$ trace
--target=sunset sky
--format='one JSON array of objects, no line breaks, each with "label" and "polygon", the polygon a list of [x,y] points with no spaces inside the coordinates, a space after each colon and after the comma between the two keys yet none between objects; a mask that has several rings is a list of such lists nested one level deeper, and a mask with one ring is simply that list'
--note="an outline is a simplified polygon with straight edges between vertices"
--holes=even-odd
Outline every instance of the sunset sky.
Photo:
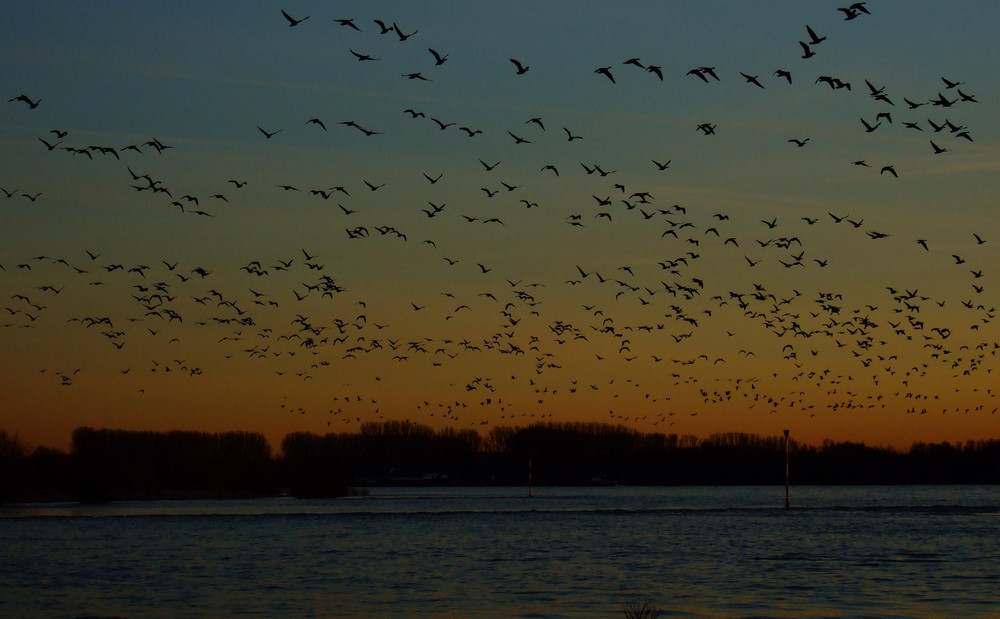
[{"label": "sunset sky", "polygon": [[897,446],[1000,436],[996,387],[1000,242],[998,212],[1000,57],[994,48],[1000,8],[996,2],[870,1],[859,10],[837,2],[454,2],[6,3],[0,30],[0,307],[0,426],[31,444],[66,447],[74,427],[263,431],[276,447],[288,431],[355,432],[364,421],[394,419],[480,431],[541,421],[595,421],[697,437],[729,431],[776,435],[787,427],[799,441],[846,440]]}]

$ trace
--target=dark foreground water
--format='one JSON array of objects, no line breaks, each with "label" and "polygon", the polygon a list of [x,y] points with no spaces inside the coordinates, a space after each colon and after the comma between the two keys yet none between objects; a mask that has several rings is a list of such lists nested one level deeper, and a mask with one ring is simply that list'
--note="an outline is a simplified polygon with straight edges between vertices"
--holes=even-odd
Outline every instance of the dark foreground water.
[{"label": "dark foreground water", "polygon": [[784,490],[778,487],[666,488],[538,488],[529,500],[523,488],[373,489],[370,496],[324,501],[281,499],[228,502],[121,503],[102,506],[59,505],[0,508],[0,616],[357,616],[620,617],[626,602],[649,600],[669,616],[1000,616],[1000,487],[930,487],[792,488],[793,508],[783,510]]}]

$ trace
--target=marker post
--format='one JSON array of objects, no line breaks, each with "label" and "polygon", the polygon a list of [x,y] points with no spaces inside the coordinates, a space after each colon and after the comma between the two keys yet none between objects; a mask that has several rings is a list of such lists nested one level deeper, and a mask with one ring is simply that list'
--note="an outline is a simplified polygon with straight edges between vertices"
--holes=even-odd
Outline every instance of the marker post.
[{"label": "marker post", "polygon": [[532,477],[532,460],[529,456],[528,471],[528,498],[532,498],[532,486],[533,482]]},{"label": "marker post", "polygon": [[784,429],[785,445],[786,464],[785,489],[785,509],[790,507],[789,489],[790,483],[789,458],[790,447],[789,442],[789,429]]}]

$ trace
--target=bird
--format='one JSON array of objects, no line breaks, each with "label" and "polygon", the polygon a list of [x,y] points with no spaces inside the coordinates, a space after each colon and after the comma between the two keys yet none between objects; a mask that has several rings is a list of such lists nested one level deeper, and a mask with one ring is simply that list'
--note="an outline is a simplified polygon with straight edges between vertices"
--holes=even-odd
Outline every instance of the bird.
[{"label": "bird", "polygon": [[609,79],[612,83],[616,83],[614,78],[610,70],[610,66],[607,67],[600,67],[594,70],[594,74],[595,73],[603,75]]},{"label": "bird", "polygon": [[298,19],[291,17],[286,11],[282,9],[281,12],[282,14],[289,23],[289,26],[292,27],[296,26],[300,24],[311,16],[308,16]]},{"label": "bird", "polygon": [[809,45],[817,45],[821,43],[826,40],[827,36],[819,37],[809,25],[805,25],[810,38]]},{"label": "bird", "polygon": [[508,130],[507,132],[514,140],[516,144],[531,144],[532,142],[526,139],[520,137],[514,134]]},{"label": "bird", "polygon": [[270,140],[273,136],[282,131],[282,129],[274,130],[276,131],[269,132],[257,125],[257,129],[264,135],[266,139]]},{"label": "bird", "polygon": [[942,147],[938,146],[932,139],[930,143],[933,149],[933,154],[940,154],[944,153],[949,152],[949,149]]},{"label": "bird", "polygon": [[516,68],[516,74],[521,75],[525,74],[529,70],[530,66],[524,65],[518,60],[514,58],[509,58],[510,62],[514,64]]},{"label": "bird", "polygon": [[803,51],[801,58],[804,59],[808,59],[813,57],[817,54],[811,50],[810,45],[803,41],[799,41],[799,45],[800,45]]},{"label": "bird", "polygon": [[694,69],[689,70],[686,75],[693,75],[697,77],[706,83],[708,83],[708,79],[705,73],[702,69],[696,68],[692,68]]},{"label": "bird", "polygon": [[368,54],[360,53],[352,49],[349,49],[350,53],[360,62],[365,61],[375,61],[380,60],[380,58],[376,58]]},{"label": "bird", "polygon": [[415,35],[419,31],[415,30],[408,34],[404,34],[398,26],[397,24],[393,23],[392,29],[396,34],[400,42],[406,41],[406,40]]},{"label": "bird", "polygon": [[42,99],[33,100],[24,94],[20,94],[8,100],[8,102],[22,102],[26,103],[29,107],[29,109],[36,109],[40,103]]},{"label": "bird", "polygon": [[539,117],[534,117],[525,121],[525,124],[529,124],[533,123],[540,127],[542,131],[545,131],[545,127],[542,121]]},{"label": "bird", "polygon": [[448,58],[448,55],[442,55],[436,51],[432,48],[427,48],[434,58],[436,66],[440,66],[446,62]]},{"label": "bird", "polygon": [[337,22],[341,26],[349,27],[361,33],[361,30],[354,22],[352,18],[340,19],[335,18],[333,21]]},{"label": "bird", "polygon": [[714,67],[706,66],[691,69],[686,75],[693,75],[701,79],[707,83],[708,81],[708,77],[711,77],[717,81],[721,81],[716,73]]},{"label": "bird", "polygon": [[963,84],[965,82],[953,81],[948,79],[942,76],[941,79],[944,83],[948,89],[952,89],[958,86]]},{"label": "bird", "polygon": [[758,81],[758,76],[746,74],[747,73],[739,72],[745,78],[746,82],[754,85],[762,89],[766,88]]},{"label": "bird", "polygon": [[773,76],[779,77],[785,79],[790,86],[792,83],[792,76],[790,72],[782,69],[779,69],[774,72]]},{"label": "bird", "polygon": [[840,7],[836,10],[843,12],[845,16],[845,21],[849,21],[857,18],[863,13],[870,14],[868,10],[864,6],[865,2],[857,2],[848,7]]},{"label": "bird", "polygon": [[318,118],[311,118],[304,124],[314,124],[318,126],[324,130],[322,131],[326,131],[327,129],[324,123]]}]

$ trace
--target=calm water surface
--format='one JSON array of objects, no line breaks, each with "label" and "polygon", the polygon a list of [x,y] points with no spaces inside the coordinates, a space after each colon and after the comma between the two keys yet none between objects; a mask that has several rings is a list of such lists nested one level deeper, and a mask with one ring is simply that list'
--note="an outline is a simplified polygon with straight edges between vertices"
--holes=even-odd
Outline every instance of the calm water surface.
[{"label": "calm water surface", "polygon": [[284,499],[111,504],[102,506],[54,505],[0,508],[0,616],[262,616],[619,617],[626,602],[648,600],[670,616],[1000,616],[1000,486],[899,487],[793,488],[793,509],[783,510],[783,487],[649,488],[538,488],[529,500],[523,488],[377,488],[368,497],[315,501]]}]

